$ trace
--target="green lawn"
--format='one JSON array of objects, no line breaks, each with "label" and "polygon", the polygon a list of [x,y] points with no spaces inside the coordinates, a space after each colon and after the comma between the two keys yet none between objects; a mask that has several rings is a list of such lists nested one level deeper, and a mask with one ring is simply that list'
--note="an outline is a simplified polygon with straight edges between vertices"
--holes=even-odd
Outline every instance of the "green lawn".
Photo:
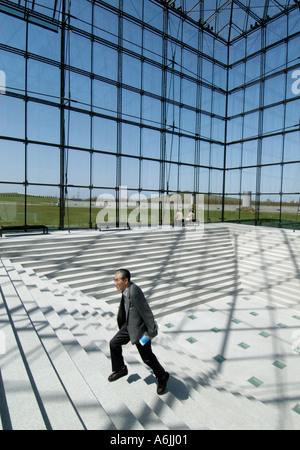
[{"label": "green lawn", "polygon": [[[41,224],[55,228],[59,228],[59,207],[57,203],[57,199],[48,197],[38,197],[28,196],[27,205],[27,225]],[[16,194],[0,194],[0,225],[23,225],[25,222],[25,213],[24,196]],[[73,228],[89,228],[90,224],[90,208],[80,206],[80,200],[77,200],[77,206],[71,206],[66,209],[65,222],[65,227],[69,225]],[[128,210],[127,215],[131,224],[138,225],[138,220],[141,220],[142,225],[148,225],[148,222],[156,226],[159,222],[159,211],[154,209],[152,210],[142,210],[139,217],[136,210]],[[238,209],[234,211],[225,211],[225,221],[254,221],[255,215],[253,211],[242,211],[240,218]],[[221,222],[221,205],[219,210],[204,211],[204,222]],[[279,212],[261,212],[260,216],[260,220],[265,221],[275,222],[279,220]],[[294,213],[282,213],[282,221],[295,222],[296,218],[296,208]],[[97,215],[102,210],[99,208],[92,208],[91,215],[92,226],[95,227]],[[170,211],[164,218],[165,223],[173,223],[174,217],[174,212]],[[110,217],[114,217],[114,210],[107,210],[104,213],[108,213]],[[102,213],[102,225],[106,215]],[[123,216],[120,221],[126,221]]]}]

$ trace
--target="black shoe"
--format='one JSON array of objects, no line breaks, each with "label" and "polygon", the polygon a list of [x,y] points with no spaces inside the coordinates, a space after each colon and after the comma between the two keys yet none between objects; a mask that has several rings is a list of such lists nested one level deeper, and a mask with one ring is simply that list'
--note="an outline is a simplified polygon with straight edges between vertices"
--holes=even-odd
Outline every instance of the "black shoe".
[{"label": "black shoe", "polygon": [[128,374],[128,370],[126,366],[124,366],[124,368],[119,371],[116,371],[111,374],[108,378],[109,383],[110,382],[112,382],[116,381],[122,377],[126,376]]},{"label": "black shoe", "polygon": [[162,395],[165,392],[167,384],[169,377],[169,373],[167,372],[165,372],[165,374],[158,382],[157,393],[158,395]]}]

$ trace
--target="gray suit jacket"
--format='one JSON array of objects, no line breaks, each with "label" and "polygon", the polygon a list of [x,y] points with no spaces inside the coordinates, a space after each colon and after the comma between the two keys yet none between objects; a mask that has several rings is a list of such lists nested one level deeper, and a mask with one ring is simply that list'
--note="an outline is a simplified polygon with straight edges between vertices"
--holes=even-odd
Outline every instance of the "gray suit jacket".
[{"label": "gray suit jacket", "polygon": [[141,289],[137,285],[130,283],[128,287],[128,298],[129,306],[127,316],[126,316],[122,300],[120,305],[117,319],[119,328],[126,324],[129,332],[130,339],[133,345],[137,344],[146,331],[151,338],[154,338],[158,333],[153,314],[147,301]]}]

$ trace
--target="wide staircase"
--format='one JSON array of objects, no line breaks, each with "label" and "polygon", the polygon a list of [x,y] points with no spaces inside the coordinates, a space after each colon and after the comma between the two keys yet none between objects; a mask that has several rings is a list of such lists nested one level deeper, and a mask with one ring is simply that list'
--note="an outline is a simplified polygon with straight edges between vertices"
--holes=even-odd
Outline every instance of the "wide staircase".
[{"label": "wide staircase", "polygon": [[112,306],[119,304],[120,298],[116,294],[113,280],[115,271],[122,267],[129,269],[135,282],[143,289],[157,318],[203,303],[228,294],[232,294],[241,289],[240,279],[237,275],[235,254],[228,229],[205,229],[192,228],[169,231],[102,233],[95,233],[91,236],[69,236],[42,238],[31,241],[18,241],[13,244],[4,242],[0,243],[0,250],[3,257],[20,264],[26,269],[31,269],[40,276],[44,275],[49,279],[56,280],[74,289],[101,301],[105,301]]},{"label": "wide staircase", "polygon": [[260,227],[230,225],[230,231],[239,275],[242,280],[243,290],[249,294],[253,294],[265,299],[271,303],[273,302],[300,310],[300,233],[285,229],[276,229]]},{"label": "wide staircase", "polygon": [[42,237],[3,239],[0,244],[0,395],[1,429],[109,430],[270,429],[278,429],[278,412],[275,407],[265,404],[227,380],[214,365],[199,358],[177,343],[162,329],[153,344],[155,352],[171,375],[166,394],[160,397],[156,395],[156,381],[151,372],[141,362],[134,346],[128,345],[124,352],[130,375],[116,383],[108,383],[107,377],[111,372],[109,342],[116,331],[116,316],[119,300],[113,284],[114,271],[123,266],[131,270],[135,282],[142,287],[159,321],[222,299],[228,302],[241,292],[242,286],[231,232],[228,227],[206,227],[204,232],[191,230],[147,232],[93,233],[79,235],[55,234]]}]

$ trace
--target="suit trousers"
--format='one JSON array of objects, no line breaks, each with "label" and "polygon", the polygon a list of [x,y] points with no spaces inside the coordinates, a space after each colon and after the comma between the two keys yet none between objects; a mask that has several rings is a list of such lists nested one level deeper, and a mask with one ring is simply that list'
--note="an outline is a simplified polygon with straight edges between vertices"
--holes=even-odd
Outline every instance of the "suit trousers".
[{"label": "suit trousers", "polygon": [[[120,371],[125,365],[123,356],[122,351],[122,347],[130,342],[130,338],[126,324],[123,325],[119,331],[110,342],[110,349],[112,364],[112,368],[113,372]],[[152,351],[151,340],[143,347],[139,342],[136,346],[142,359],[144,363],[152,369],[157,379],[159,380],[166,374],[165,369],[161,365]]]}]

